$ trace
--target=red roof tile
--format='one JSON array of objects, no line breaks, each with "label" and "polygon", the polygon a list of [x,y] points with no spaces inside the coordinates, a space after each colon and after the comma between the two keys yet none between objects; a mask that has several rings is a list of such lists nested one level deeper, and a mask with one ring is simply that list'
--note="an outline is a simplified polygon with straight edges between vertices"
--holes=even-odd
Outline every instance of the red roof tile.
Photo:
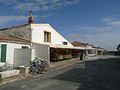
[{"label": "red roof tile", "polygon": [[9,35],[0,35],[0,42],[10,42],[19,43],[30,44],[30,40],[28,40],[17,37]]}]

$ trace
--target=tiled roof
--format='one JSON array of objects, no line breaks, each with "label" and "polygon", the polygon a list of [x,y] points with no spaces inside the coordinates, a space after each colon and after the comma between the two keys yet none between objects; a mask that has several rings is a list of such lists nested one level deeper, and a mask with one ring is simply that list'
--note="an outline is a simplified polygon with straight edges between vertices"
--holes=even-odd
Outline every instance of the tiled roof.
[{"label": "tiled roof", "polygon": [[28,40],[17,37],[9,35],[0,35],[0,42],[10,42],[17,43],[30,44],[30,40]]},{"label": "tiled roof", "polygon": [[87,43],[83,43],[75,41],[71,43],[73,46],[79,47],[79,46],[83,47],[92,46],[93,48],[100,49],[104,49],[104,48],[93,46],[95,45],[91,45]]},{"label": "tiled roof", "polygon": [[78,46],[85,47],[90,44],[86,43],[83,43],[75,41],[71,43],[73,46],[77,46],[80,47]]},{"label": "tiled roof", "polygon": [[22,25],[10,26],[12,27],[4,28],[0,29],[1,30],[5,30],[15,28],[19,28],[20,27],[30,25],[28,24],[22,24]]}]

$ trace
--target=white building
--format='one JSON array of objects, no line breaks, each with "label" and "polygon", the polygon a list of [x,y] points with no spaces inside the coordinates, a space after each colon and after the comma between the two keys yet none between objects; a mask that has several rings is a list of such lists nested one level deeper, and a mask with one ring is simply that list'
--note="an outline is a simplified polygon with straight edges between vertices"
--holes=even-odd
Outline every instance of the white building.
[{"label": "white building", "polygon": [[97,48],[94,47],[94,46],[87,43],[83,43],[75,41],[71,43],[76,47],[83,47],[85,49],[83,51],[86,56],[96,56],[97,54]]},{"label": "white building", "polygon": [[[37,24],[33,23],[33,17],[31,11],[29,16],[28,23],[29,24],[26,24],[14,26],[7,28],[0,29],[0,36],[2,36],[6,37],[5,35],[6,35],[12,39],[10,40],[7,38],[6,42],[0,41],[1,44],[4,44],[0,47],[6,47],[5,45],[7,45],[7,46],[6,59],[4,60],[1,59],[2,62],[7,62],[14,65],[22,65],[23,63],[27,63],[27,64],[24,65],[28,65],[28,59],[29,59],[29,61],[36,57],[38,57],[48,61],[50,64],[51,49],[54,54],[54,49],[55,51],[57,49],[64,51],[66,50],[66,52],[74,50],[78,50],[80,52],[81,49],[85,49],[84,47],[78,46],[80,47],[75,47],[59,33],[49,24]],[[26,43],[21,43],[21,41],[28,42]],[[2,54],[5,51],[1,51]],[[15,42],[10,42],[13,41]],[[20,43],[15,43],[18,42]],[[25,47],[27,46],[28,48]],[[54,56],[56,55],[52,55]],[[63,54],[62,56],[64,56]],[[68,56],[70,56],[69,54]],[[26,60],[27,58],[27,62]],[[17,40],[18,39],[20,40]],[[29,55],[26,55],[27,54]],[[61,56],[60,57],[61,59]]]},{"label": "white building", "polygon": [[97,49],[95,48],[91,45],[87,45],[85,48],[86,54],[88,56],[96,56],[97,54]]},{"label": "white building", "polygon": [[[48,61],[49,63],[50,61],[50,48],[54,48],[71,49],[76,49],[74,50],[79,49],[77,50],[81,49],[85,49],[82,47],[75,47],[67,40],[60,34],[49,24],[23,24],[25,25],[12,26],[12,27],[0,29],[0,36],[6,35],[10,37],[10,36],[18,39],[18,38],[25,41],[29,42],[29,45],[26,46],[29,46],[29,48],[35,49],[35,53],[34,54],[36,55],[30,54],[30,55],[33,55],[35,57],[39,57]],[[24,46],[22,45],[24,44],[16,44],[16,41],[12,42],[12,43],[8,41],[7,46],[7,50],[8,50],[6,55],[7,55],[6,59],[8,63],[13,64],[17,64],[14,61],[15,58],[16,60],[15,54],[15,52],[14,54],[16,47],[17,49],[21,49],[23,50],[20,50],[16,53],[23,54],[21,53],[25,51],[20,47]],[[17,57],[19,58],[24,59],[18,55]],[[31,56],[30,59],[33,59],[33,57]],[[12,45],[12,48],[10,48],[10,45]],[[3,43],[1,40],[0,43]],[[11,41],[13,39],[12,37]],[[27,44],[23,45],[25,46]],[[18,63],[17,65],[19,65]],[[9,53],[11,54],[8,54]]]},{"label": "white building", "polygon": [[17,37],[24,38],[22,39],[30,40],[32,42],[42,44],[51,45],[51,46],[55,45],[59,46],[58,45],[62,46],[60,45],[72,47],[74,46],[68,41],[60,34],[49,24],[29,24],[31,25],[27,24],[25,24],[23,25],[13,26],[9,28],[0,29],[0,35],[11,35]]},{"label": "white building", "polygon": [[28,40],[20,39],[22,38],[17,38],[13,36],[5,35],[0,35],[0,60],[3,64],[6,63],[12,65],[14,64],[12,63],[15,63],[17,59],[15,59],[15,54],[16,56],[15,51],[15,50],[20,49],[26,48],[30,48],[30,42]]},{"label": "white building", "polygon": [[32,40],[31,38],[32,42],[33,42],[41,44],[54,45],[63,45],[73,47],[73,45],[69,42],[61,35],[50,25],[48,24],[31,24],[31,32],[32,36],[31,34],[32,38]]}]

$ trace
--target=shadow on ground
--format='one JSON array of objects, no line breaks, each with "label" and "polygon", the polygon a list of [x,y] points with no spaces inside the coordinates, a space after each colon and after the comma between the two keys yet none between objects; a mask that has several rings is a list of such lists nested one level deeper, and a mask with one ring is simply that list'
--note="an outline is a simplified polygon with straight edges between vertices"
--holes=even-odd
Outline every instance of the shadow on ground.
[{"label": "shadow on ground", "polygon": [[118,58],[111,58],[109,59],[101,59],[90,61],[83,62],[75,65],[74,69],[72,69],[64,73],[63,73],[60,75],[53,77],[53,79],[61,80],[70,82],[79,83],[80,85],[78,89],[76,90],[120,90],[120,59]]}]

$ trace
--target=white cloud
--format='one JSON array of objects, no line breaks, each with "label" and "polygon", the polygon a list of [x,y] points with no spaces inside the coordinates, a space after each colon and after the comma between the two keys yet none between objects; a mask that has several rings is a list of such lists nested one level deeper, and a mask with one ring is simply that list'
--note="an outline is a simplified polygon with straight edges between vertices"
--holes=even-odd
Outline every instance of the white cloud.
[{"label": "white cloud", "polygon": [[0,16],[0,24],[5,24],[12,21],[20,21],[27,20],[27,16]]},{"label": "white cloud", "polygon": [[75,40],[82,42],[88,43],[98,46],[102,47],[108,50],[116,50],[116,46],[120,43],[120,37],[119,33],[115,32],[117,33],[111,33],[107,32],[109,33],[94,34],[95,35],[89,34],[84,35],[79,33],[80,34],[72,34],[70,37],[72,41],[77,41]]},{"label": "white cloud", "polygon": [[[22,22],[27,23],[28,16],[12,15],[8,16],[0,16],[0,26],[4,26],[5,25],[6,26],[10,24],[11,25],[13,23],[15,23],[13,24],[21,22],[24,23]],[[45,14],[41,15],[40,16],[38,15],[34,15],[34,19],[37,20],[35,19],[41,17],[42,18],[46,18],[54,16],[56,14]]]},{"label": "white cloud", "polygon": [[120,15],[116,15],[114,16],[110,16],[103,18],[103,22],[108,25],[113,26],[120,26]]},{"label": "white cloud", "polygon": [[103,47],[109,50],[116,50],[116,46],[120,43],[120,19],[119,21],[120,17],[120,16],[112,16],[110,17],[106,17],[102,19],[104,25],[102,26],[97,26],[93,27],[95,26],[81,25],[75,25],[72,30],[73,31],[73,35],[72,33],[69,37],[71,40],[72,41],[76,41],[76,40],[88,43],[94,44],[94,45]]},{"label": "white cloud", "polygon": [[112,21],[108,22],[108,25],[114,25],[119,26],[120,24],[120,20],[116,21]]},{"label": "white cloud", "polygon": [[62,7],[69,5],[76,4],[74,3],[78,3],[82,0],[0,0],[1,3],[8,5],[12,5],[13,7],[13,8],[21,10],[28,10],[26,11],[31,10],[35,11],[46,10],[52,10]]},{"label": "white cloud", "polygon": [[41,18],[46,18],[54,16],[56,14],[45,14],[47,15],[42,15]]}]

